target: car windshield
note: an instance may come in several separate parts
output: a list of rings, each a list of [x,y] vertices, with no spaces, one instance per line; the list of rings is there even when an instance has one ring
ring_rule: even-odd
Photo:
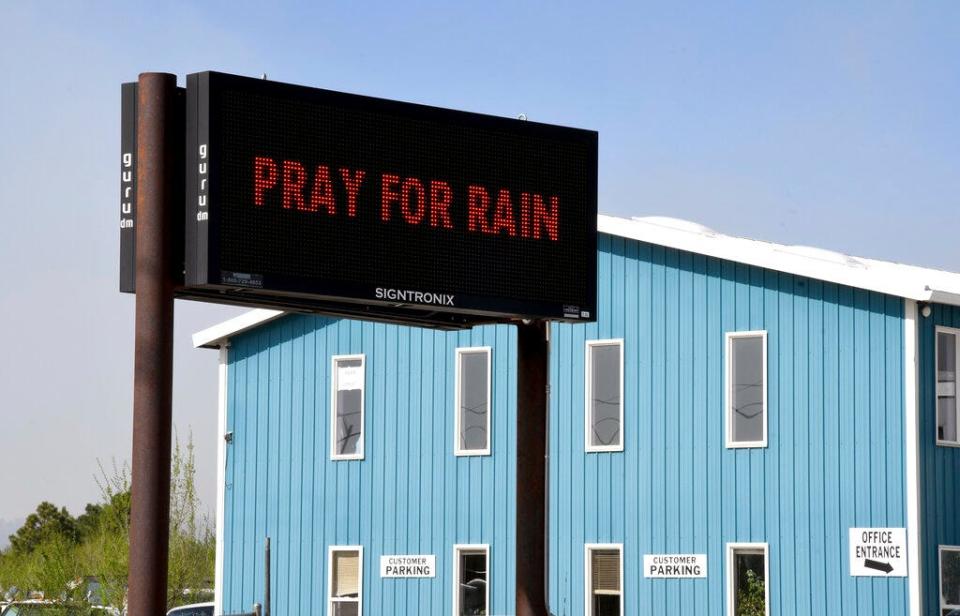
[[[201,606],[197,607],[191,607],[175,609],[170,611],[168,616],[213,616],[214,610],[213,606]]]

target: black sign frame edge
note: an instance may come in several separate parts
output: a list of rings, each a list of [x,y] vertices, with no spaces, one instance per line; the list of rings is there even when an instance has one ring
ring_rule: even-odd
[[[562,304],[488,297],[485,307],[472,306],[448,311],[429,305],[379,301],[371,297],[349,296],[328,296],[296,290],[297,285],[284,280],[284,290],[245,288],[220,283],[218,216],[219,205],[214,198],[207,201],[208,220],[196,221],[199,186],[197,181],[199,145],[206,143],[211,161],[218,144],[211,143],[211,135],[218,134],[217,118],[208,112],[211,88],[233,88],[256,94],[279,92],[286,96],[306,98],[315,103],[347,106],[359,103],[373,106],[372,111],[435,121],[439,113],[446,121],[471,123],[488,130],[528,131],[540,137],[569,139],[572,135],[598,153],[599,137],[598,131],[547,124],[355,94],[211,71],[187,74],[186,168],[185,213],[187,258],[193,249],[193,261],[185,262],[186,288],[178,290],[178,297],[243,305],[325,313],[331,310],[343,317],[365,318],[370,308],[393,315],[387,322],[404,323],[406,315],[415,315],[415,324],[425,324],[422,313],[440,314],[444,317],[429,321],[429,326],[449,327],[451,315],[459,315],[465,321],[460,327],[530,318],[541,318],[560,322],[581,323],[595,322],[597,315],[597,241],[596,216],[591,227],[594,240],[586,271],[591,272],[590,306],[580,306],[576,317],[564,314]],[[209,186],[218,186],[219,168],[213,164],[207,166]],[[594,166],[588,179],[589,194],[597,195],[598,171]],[[355,313],[348,311],[353,306],[358,307]],[[580,316],[585,310],[589,317]]]
[[[446,121],[471,124],[488,129],[507,129],[512,132],[526,131],[531,135],[547,138],[555,138],[562,133],[567,141],[572,134],[587,144],[598,144],[599,133],[594,130],[551,124],[429,105],[338,91],[317,87],[280,82],[215,71],[204,71],[186,76],[197,76],[209,87],[227,87],[250,93],[265,95],[279,94],[307,101],[311,103],[343,106],[362,107],[365,111],[385,113],[419,119],[434,121],[439,117]]]

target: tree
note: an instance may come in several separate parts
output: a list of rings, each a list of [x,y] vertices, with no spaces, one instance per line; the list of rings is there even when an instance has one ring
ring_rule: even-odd
[[[96,504],[88,503],[85,508],[85,512],[76,518],[76,523],[80,539],[82,540],[91,535],[96,531],[100,523],[100,516],[103,510],[103,506]]]
[[[101,501],[86,505],[85,512],[75,519],[65,509],[43,502],[11,539],[11,547],[0,553],[0,598],[11,586],[19,589],[14,595],[23,599],[28,592],[41,591],[45,597],[81,605],[90,603],[124,609],[129,566],[129,536],[131,501],[129,468],[114,464],[110,473],[100,465],[100,475],[95,478],[101,492]],[[191,434],[184,448],[175,440],[171,471],[171,501],[168,600],[170,607],[206,599],[213,584],[215,535],[208,517],[200,514],[200,503],[196,493],[194,451]]]
[[[22,554],[32,553],[37,547],[45,541],[55,539],[61,539],[69,543],[77,543],[79,539],[79,533],[77,523],[65,508],[58,509],[55,505],[45,501],[38,505],[36,512],[29,515],[21,528],[13,535],[9,537],[12,550]]]

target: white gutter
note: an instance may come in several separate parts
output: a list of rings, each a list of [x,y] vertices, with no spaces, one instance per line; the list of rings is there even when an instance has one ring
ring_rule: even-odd
[[[220,346],[219,353],[218,379],[219,383],[218,398],[217,457],[217,486],[215,532],[215,565],[214,610],[215,615],[223,614],[224,551],[225,490],[226,470],[226,432],[228,360],[228,348],[226,344]]]
[[[920,443],[919,438],[918,369],[918,352],[917,301],[904,300],[904,354],[905,456],[905,493],[906,497],[907,533],[908,605],[908,615],[913,616],[921,616],[922,594],[920,559],[921,554],[920,531],[920,490],[919,461]]]

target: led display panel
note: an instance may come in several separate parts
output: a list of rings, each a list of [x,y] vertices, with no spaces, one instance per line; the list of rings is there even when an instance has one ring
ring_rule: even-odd
[[[335,305],[337,314],[376,312],[402,315],[462,315],[471,323],[519,318],[589,321],[596,317],[597,132],[417,105],[206,71],[187,77],[186,293],[239,303],[320,310]]]

